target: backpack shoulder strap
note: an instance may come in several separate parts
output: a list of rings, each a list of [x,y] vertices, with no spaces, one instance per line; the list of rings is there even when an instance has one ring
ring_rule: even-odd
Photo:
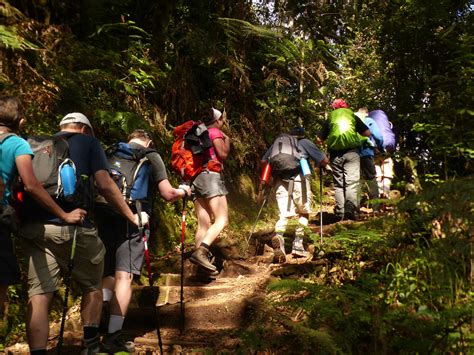
[[[11,132],[6,132],[8,133],[4,133],[0,134],[0,145],[5,140],[11,136],[16,136],[16,134]]]

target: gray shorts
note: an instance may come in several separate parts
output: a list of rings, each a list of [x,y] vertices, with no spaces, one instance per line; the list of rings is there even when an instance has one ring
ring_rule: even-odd
[[[140,275],[144,260],[144,250],[143,237],[139,235],[137,227],[130,224],[122,217],[115,214],[109,215],[96,215],[96,221],[98,228],[99,236],[102,240],[106,249],[104,271],[104,276],[113,276],[116,271],[124,271],[136,275]]]
[[[223,178],[221,174],[216,172],[202,171],[193,182],[192,189],[197,199],[198,198],[211,198],[217,196],[222,196],[228,194]]]

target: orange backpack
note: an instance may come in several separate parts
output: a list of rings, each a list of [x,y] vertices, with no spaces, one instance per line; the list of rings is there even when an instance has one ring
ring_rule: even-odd
[[[220,172],[222,169],[222,165],[214,154],[205,154],[213,145],[206,126],[199,121],[195,121],[189,120],[174,129],[173,133],[175,140],[172,146],[171,153],[171,168],[185,181],[191,181],[201,172],[206,169],[210,171]]]

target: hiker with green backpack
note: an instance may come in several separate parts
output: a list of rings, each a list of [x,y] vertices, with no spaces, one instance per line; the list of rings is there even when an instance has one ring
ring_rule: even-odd
[[[330,157],[330,166],[332,167],[336,201],[335,214],[337,220],[349,219],[354,220],[358,220],[359,200],[360,172],[360,158],[358,150],[367,140],[370,135],[370,131],[360,118],[356,116],[343,99],[335,99],[331,106],[334,110],[329,115],[329,117],[323,124],[322,130],[318,133],[319,140],[326,141]]]
[[[102,288],[104,307],[103,313],[107,329],[106,334],[103,340],[104,350],[112,353],[121,351],[133,352],[135,347],[133,342],[123,337],[122,329],[124,321],[132,295],[132,280],[140,276],[145,256],[144,241],[140,231],[143,227],[138,228],[122,217],[108,204],[100,198],[96,204],[96,216],[99,235],[106,247],[105,264],[102,283]],[[181,185],[177,188],[172,187],[169,181],[164,163],[161,157],[153,147],[153,141],[151,135],[144,130],[138,129],[129,134],[127,143],[121,142],[113,145],[106,150],[110,174],[120,190],[124,199],[133,211],[143,210],[152,216],[152,204],[156,189],[166,201],[171,202],[190,195],[191,191],[188,185]],[[144,221],[142,226],[147,225]]]
[[[79,223],[86,216],[86,211],[81,209],[75,209],[68,213],[58,206],[37,179],[33,171],[32,164],[33,152],[25,140],[15,134],[23,120],[23,108],[19,99],[12,96],[0,96],[0,217],[0,317],[3,317],[3,313],[8,285],[20,283],[20,270],[13,249],[13,242],[11,238],[11,233],[17,231],[16,214],[12,204],[12,189],[15,178],[19,176],[26,191],[47,210],[58,218],[70,224]]]
[[[291,254],[296,257],[305,257],[309,254],[304,248],[303,242],[304,228],[308,226],[311,211],[312,195],[309,177],[312,173],[307,159],[311,159],[318,167],[326,167],[328,160],[324,153],[317,148],[315,144],[305,137],[305,131],[303,127],[294,127],[289,134],[280,134],[262,157],[262,166],[269,167],[273,180],[279,212],[279,218],[275,225],[275,234],[272,238],[272,246],[274,250],[274,263],[282,263],[286,261],[286,256],[284,236],[289,218],[298,217],[298,224],[292,244]]]
[[[88,118],[83,113],[73,112],[64,116],[60,123],[60,132],[46,139],[31,137],[27,140],[36,147],[35,160],[42,165],[35,165],[35,174],[50,177],[44,181],[53,183],[47,188],[54,192],[54,199],[66,211],[71,211],[80,206],[88,212],[81,220],[81,224],[73,225],[68,221],[59,219],[34,201],[30,193],[25,192],[21,204],[22,223],[18,233],[21,238],[24,257],[29,261],[28,270],[28,308],[26,324],[27,336],[31,354],[46,354],[48,341],[49,329],[48,309],[54,294],[59,289],[61,273],[68,275],[66,279],[66,295],[69,288],[69,279],[74,280],[82,292],[81,315],[83,329],[82,354],[94,354],[100,351],[100,337],[98,329],[102,306],[101,282],[104,263],[105,248],[90,217],[93,199],[93,181],[100,192],[113,207],[132,224],[138,225],[140,219],[145,222],[149,219],[145,212],[139,216],[131,211],[123,199],[119,190],[109,175],[107,159],[99,140],[95,138],[92,126]],[[73,174],[64,181],[60,162],[71,162]],[[59,350],[62,342],[62,333],[57,343]],[[50,158],[54,158],[53,164],[48,164]],[[67,299],[63,308],[67,309]]]

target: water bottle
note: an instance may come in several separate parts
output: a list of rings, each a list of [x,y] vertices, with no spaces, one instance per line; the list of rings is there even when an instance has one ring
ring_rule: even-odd
[[[306,158],[301,158],[300,163],[301,168],[303,176],[307,176],[311,175],[311,171],[309,165],[309,164]]]
[[[73,166],[72,167],[73,162],[64,162],[61,167],[60,171],[60,175],[63,193],[63,197],[68,197],[73,195],[75,191],[76,181],[75,170]]]
[[[262,172],[261,178],[261,182],[267,184],[269,180],[269,177],[271,172],[271,168],[269,163],[266,163],[266,164]]]

